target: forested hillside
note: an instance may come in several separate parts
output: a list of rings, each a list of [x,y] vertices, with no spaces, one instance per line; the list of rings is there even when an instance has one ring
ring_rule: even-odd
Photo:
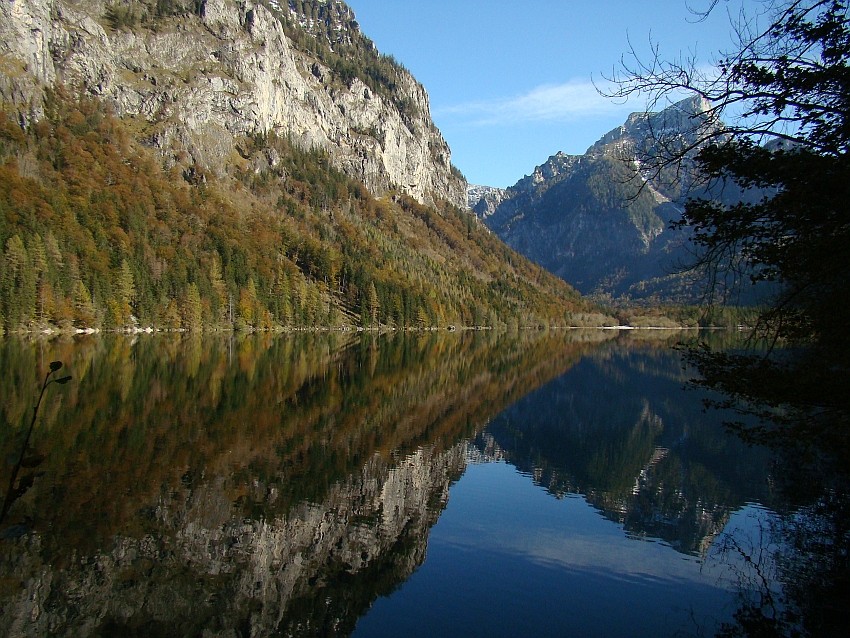
[[[92,328],[227,328],[262,329],[321,326],[406,327],[565,324],[600,319],[572,288],[509,249],[467,213],[449,205],[427,207],[400,193],[375,198],[363,185],[341,174],[322,151],[306,152],[286,138],[268,134],[240,138],[227,176],[217,177],[196,166],[176,164],[167,169],[160,156],[134,139],[134,119],[120,120],[97,99],[69,96],[60,89],[48,93],[44,118],[22,128],[9,104],[0,111],[0,319],[5,330]]]

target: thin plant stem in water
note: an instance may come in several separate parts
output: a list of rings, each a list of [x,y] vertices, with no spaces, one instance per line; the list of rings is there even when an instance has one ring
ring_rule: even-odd
[[[62,361],[55,361],[50,363],[50,368],[45,376],[39,397],[37,402],[33,409],[33,413],[31,422],[22,446],[20,454],[17,462],[13,468],[7,491],[4,498],[2,510],[0,513],[0,525],[3,522],[13,502],[27,490],[16,489],[15,486],[20,469],[23,465],[26,453],[37,417],[39,408],[46,390],[48,386],[54,383],[66,384],[73,378],[69,375],[60,378],[50,379],[52,375],[63,367]]]

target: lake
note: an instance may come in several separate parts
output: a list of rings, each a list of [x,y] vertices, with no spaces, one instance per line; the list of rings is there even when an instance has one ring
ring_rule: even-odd
[[[689,375],[672,345],[689,333],[586,331],[498,333],[483,331],[450,334],[186,335],[112,335],[0,341],[3,473],[0,482],[4,495],[50,361],[61,360],[72,382],[47,388],[21,474],[31,486],[12,505],[0,528],[0,632],[5,636],[327,636],[713,635],[752,593],[751,583],[776,571],[769,558],[776,518],[769,456],[724,432],[721,414],[704,411],[700,392],[682,389]]]

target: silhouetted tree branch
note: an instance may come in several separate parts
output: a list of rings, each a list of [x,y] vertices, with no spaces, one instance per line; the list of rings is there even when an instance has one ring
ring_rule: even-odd
[[[850,166],[846,155],[850,144],[850,33],[847,2],[840,0],[764,1],[760,14],[735,18],[736,43],[731,52],[721,55],[711,69],[700,68],[693,56],[664,61],[655,46],[652,59],[643,61],[633,50],[623,61],[611,97],[622,99],[637,95],[648,99],[648,112],[689,95],[695,107],[688,117],[691,127],[687,132],[657,124],[652,131],[655,138],[640,161],[640,172],[660,175],[684,164],[697,171],[703,191],[692,191],[678,226],[690,229],[697,254],[693,265],[706,269],[712,298],[724,298],[714,290],[728,282],[768,283],[775,292],[759,316],[757,333],[773,343],[791,346],[780,353],[773,348],[752,358],[726,358],[702,351],[691,353],[703,374],[703,384],[745,399],[753,414],[795,413],[797,422],[828,422],[844,431],[850,404],[846,379],[850,362],[850,339],[841,310],[850,294]],[[715,196],[717,184],[740,189],[737,202]],[[719,3],[712,0],[705,11],[717,10]]]

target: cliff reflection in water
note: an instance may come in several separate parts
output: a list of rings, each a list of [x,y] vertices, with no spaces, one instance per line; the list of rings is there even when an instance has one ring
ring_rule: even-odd
[[[680,356],[668,343],[634,342],[626,349],[621,341],[601,346],[575,366],[570,372],[528,395],[501,413],[476,439],[476,445],[486,458],[503,458],[532,477],[535,482],[555,496],[581,494],[607,518],[622,525],[627,533],[636,538],[662,539],[679,552],[702,556],[734,511],[753,501],[769,505],[772,498],[768,482],[768,451],[749,447],[721,427],[723,414],[705,412],[699,391],[682,392],[690,373],[682,368]]]
[[[423,560],[428,533],[445,505],[449,486],[465,471],[468,440],[506,406],[567,370],[593,345],[558,334],[521,336],[466,334],[451,337],[413,336],[352,341],[340,335],[309,338],[257,336],[235,338],[161,336],[88,338],[44,343],[9,340],[0,343],[0,367],[4,372],[2,458],[13,458],[31,411],[33,388],[51,360],[62,360],[75,381],[47,398],[30,445],[45,458],[29,492],[14,504],[0,534],[0,633],[7,636],[82,635],[323,635],[349,632],[372,600],[398,586]]]

